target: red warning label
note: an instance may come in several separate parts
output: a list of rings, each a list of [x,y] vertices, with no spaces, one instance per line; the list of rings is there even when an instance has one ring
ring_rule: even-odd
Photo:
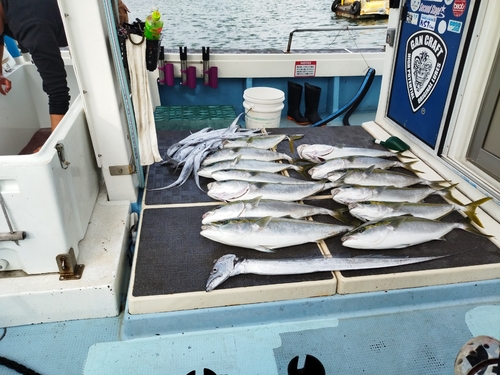
[[[297,77],[314,77],[316,73],[316,61],[296,61],[295,63],[295,67],[294,76]]]

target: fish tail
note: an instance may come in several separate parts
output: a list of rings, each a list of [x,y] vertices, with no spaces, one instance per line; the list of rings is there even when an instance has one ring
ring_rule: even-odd
[[[459,228],[473,234],[488,238],[493,238],[494,236],[486,234],[480,231],[473,226],[470,220],[466,220],[465,222],[459,224]]]
[[[440,190],[436,190],[435,194],[437,194],[441,196],[450,202],[453,203],[463,206],[463,203],[461,202],[452,195],[451,190],[452,189],[458,185],[458,183],[456,183],[446,187],[442,187],[441,185],[438,185]]]
[[[299,139],[303,138],[303,135],[301,134],[297,134],[295,135],[291,135],[286,138],[289,140],[290,150],[293,155],[294,152],[294,141]]]
[[[440,181],[434,181],[422,182],[431,188],[435,190],[443,190],[443,186],[441,184],[444,182],[450,183],[450,181],[444,180]],[[449,188],[450,186],[454,186],[456,185],[451,185],[445,188]]]
[[[468,204],[464,206],[462,210],[467,216],[470,220],[482,228],[484,228],[483,224],[481,222],[478,217],[477,218],[476,211],[477,207],[488,201],[492,199],[491,197],[487,197],[475,201]]]
[[[332,217],[346,224],[351,224],[351,220],[344,216],[344,213],[348,212],[348,209],[346,208],[338,208],[340,209],[333,210],[329,213],[331,217]]]
[[[423,172],[413,168],[412,165],[416,163],[420,160],[413,160],[415,161],[405,162],[401,162],[400,166],[405,169],[406,169],[415,173],[423,173]]]

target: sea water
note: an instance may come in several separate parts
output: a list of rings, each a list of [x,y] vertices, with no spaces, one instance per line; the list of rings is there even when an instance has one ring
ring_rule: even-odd
[[[156,0],[123,0],[130,10],[129,23],[133,22],[138,18],[143,22],[153,7],[158,8],[164,21],[162,37],[162,45],[167,49],[185,46],[189,49],[199,49],[203,46],[213,49],[232,50],[237,49],[286,50],[290,32],[295,29],[340,27],[347,26],[351,27],[367,25],[387,25],[387,18],[377,19],[359,20],[337,17],[331,10],[332,0]],[[366,48],[381,48],[385,43],[386,30],[378,30],[312,32],[294,33],[291,51],[295,49]]]

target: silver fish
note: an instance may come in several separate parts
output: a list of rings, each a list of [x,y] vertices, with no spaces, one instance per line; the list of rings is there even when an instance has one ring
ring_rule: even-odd
[[[368,221],[379,220],[388,217],[408,215],[435,220],[443,217],[454,211],[460,211],[464,213],[475,223],[481,227],[483,226],[476,214],[476,208],[480,205],[492,199],[488,197],[470,203],[465,205],[442,203],[421,203],[399,202],[394,203],[388,202],[366,202],[352,203],[348,205],[349,211],[351,215],[363,221]]]
[[[386,157],[394,157],[396,153],[385,150],[366,148],[334,146],[323,144],[302,144],[297,147],[297,151],[301,159],[303,159],[315,162],[321,162],[335,158],[341,157],[356,156]]]
[[[206,284],[206,291],[209,292],[216,288],[229,278],[235,276],[242,274],[271,275],[284,275],[305,274],[317,272],[371,269],[400,266],[430,261],[444,257],[442,256],[418,257],[375,257],[371,256],[365,257],[338,258],[334,257],[318,258],[296,258],[275,260],[249,259],[238,257],[233,254],[226,254],[221,257],[215,262]]]
[[[208,128],[203,129],[189,136],[169,147],[163,159],[162,165],[172,165],[175,171],[182,167],[182,170],[177,180],[171,184],[160,188],[150,189],[150,191],[168,189],[180,186],[188,179],[191,174],[194,174],[197,186],[202,190],[199,181],[199,177],[197,173],[202,161],[208,154],[221,147],[223,140],[228,138],[247,137],[249,133],[255,132],[256,129],[241,129],[237,124],[240,114],[228,128],[215,130]]]
[[[404,162],[379,157],[361,156],[350,156],[348,157],[344,157],[336,158],[320,163],[307,171],[313,179],[322,179],[327,178],[328,174],[331,172],[348,169],[368,169],[372,167],[380,169],[386,169],[394,167],[401,167],[416,172],[410,166],[418,161]]]
[[[228,170],[220,170],[216,171],[211,174],[211,178],[217,181],[238,180],[253,182],[280,183],[289,184],[316,184],[318,181],[312,181],[289,177],[279,173],[263,172],[250,171],[230,169]]]
[[[214,223],[207,225],[202,225],[201,235],[214,241],[222,243],[227,245],[247,248],[265,252],[274,252],[275,249],[303,244],[311,242],[317,242],[323,239],[335,236],[353,229],[353,226],[345,225],[326,224],[308,220],[265,217],[263,218],[240,220],[232,220],[220,223]]]
[[[228,128],[225,128],[213,130],[212,128],[204,128],[197,132],[191,134],[180,141],[170,146],[167,150],[166,155],[170,157],[174,158],[175,153],[179,151],[179,149],[186,145],[198,144],[204,142],[215,139],[220,140],[222,147],[222,142],[227,139],[234,139],[246,137],[261,131],[258,129],[242,129],[237,123],[243,113],[240,113],[231,124]]]
[[[208,194],[211,198],[227,202],[239,200],[248,200],[260,197],[263,199],[268,199],[286,201],[298,201],[322,191],[330,188],[336,184],[330,182],[326,183],[320,182],[316,184],[285,184],[263,183],[255,183],[244,181],[236,181],[230,180],[228,181],[219,181],[208,183]]]
[[[223,221],[235,219],[256,218],[271,216],[272,217],[288,217],[298,219],[318,215],[328,215],[342,220],[343,216],[339,211],[335,211],[322,207],[293,202],[261,199],[261,197],[256,198],[248,201],[238,201],[227,203],[205,213],[202,217],[202,224],[207,224],[219,221]]]
[[[302,167],[292,164],[273,162],[250,160],[241,160],[239,156],[235,160],[216,163],[202,167],[197,172],[200,176],[210,178],[212,173],[216,171],[222,170],[233,169],[250,171],[265,172],[272,172],[270,173],[280,172],[289,169],[300,171],[303,169]]]
[[[336,182],[342,182],[349,185],[370,186],[392,186],[401,188],[419,184],[426,185],[436,190],[441,188],[440,183],[449,181],[431,181],[419,177],[415,175],[411,175],[394,171],[379,169],[371,168],[365,170],[359,169],[354,169],[348,170],[346,174]]]
[[[333,200],[340,203],[345,204],[367,201],[400,202],[418,202],[432,194],[439,195],[444,197],[448,200],[460,204],[462,204],[451,195],[450,190],[458,184],[455,184],[448,187],[445,187],[440,190],[436,190],[430,187],[414,187],[402,188],[379,186],[351,186],[347,185],[334,188],[331,192]]]
[[[196,159],[196,155],[201,152],[206,148],[205,144],[198,144],[193,150],[191,156],[186,159],[178,179],[174,182],[166,186],[147,190],[152,191],[158,191],[172,188],[177,187],[183,184],[189,177],[193,171]]]
[[[295,135],[269,135],[251,136],[244,138],[223,141],[223,148],[246,147],[250,147],[262,149],[271,149],[281,142],[285,139],[288,139],[290,144],[290,149],[293,154],[294,148],[293,144],[294,140],[299,139],[304,136],[300,134]]]
[[[238,148],[224,148],[216,151],[210,155],[205,158],[202,163],[203,166],[220,162],[227,161],[231,161],[238,157],[242,160],[248,159],[253,160],[268,161],[272,161],[285,160],[289,162],[293,162],[293,159],[289,155],[265,149],[260,149],[248,147],[242,147]]]
[[[345,234],[341,239],[344,246],[352,248],[376,250],[383,249],[395,249],[404,248],[415,245],[434,240],[442,240],[444,236],[454,229],[461,229],[474,234],[486,237],[491,237],[482,233],[475,228],[468,222],[459,223],[453,222],[445,222],[409,216],[399,216],[366,223]]]

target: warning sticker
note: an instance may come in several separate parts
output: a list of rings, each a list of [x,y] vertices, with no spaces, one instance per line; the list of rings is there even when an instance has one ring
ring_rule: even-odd
[[[294,76],[297,77],[314,77],[316,73],[316,61],[296,61],[295,63],[295,67]]]

